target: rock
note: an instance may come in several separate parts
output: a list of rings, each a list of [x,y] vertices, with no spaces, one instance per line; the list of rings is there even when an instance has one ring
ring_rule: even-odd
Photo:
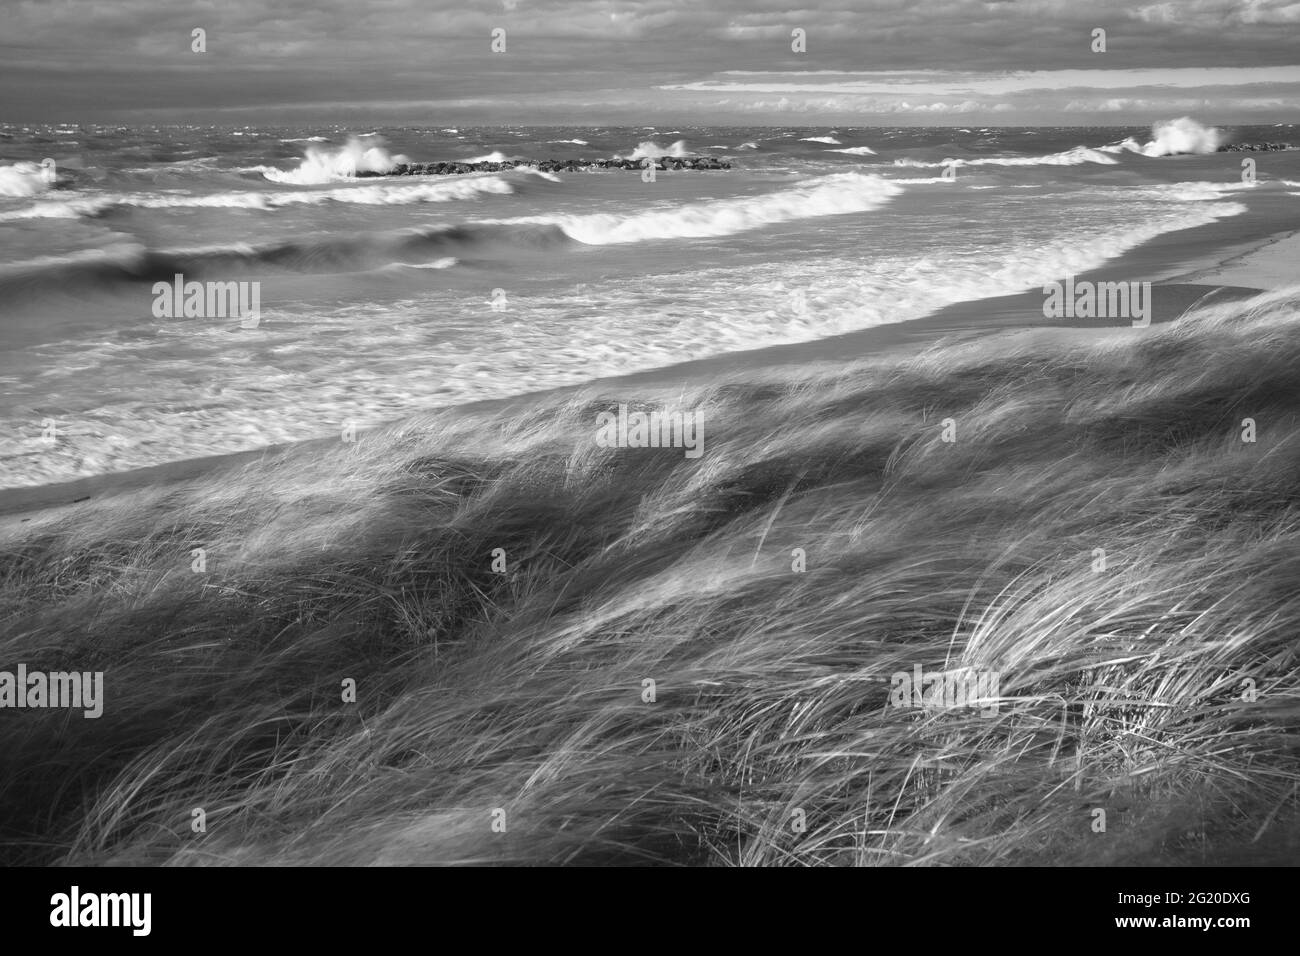
[[[639,171],[652,166],[659,170],[726,170],[732,168],[731,163],[712,157],[676,157],[662,156],[652,161],[625,159],[602,159],[590,160],[585,158],[562,160],[551,158],[539,161],[517,160],[466,162],[399,163],[387,172],[360,171],[356,174],[358,178],[398,176],[455,175],[473,172],[500,172],[522,167],[531,167],[543,172],[576,172],[594,169],[616,169]],[[1283,145],[1267,144],[1271,148],[1288,148]],[[1223,149],[1247,148],[1242,145]]]
[[[1252,143],[1233,143],[1219,147],[1217,152],[1266,151],[1279,151],[1294,148],[1288,143],[1254,142]]]

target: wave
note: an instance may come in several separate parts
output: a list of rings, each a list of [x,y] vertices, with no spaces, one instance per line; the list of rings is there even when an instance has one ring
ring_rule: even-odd
[[[529,176],[555,183],[562,183],[563,179],[554,173],[548,171],[544,171],[530,166],[520,166],[514,168],[514,173],[519,176]]]
[[[901,187],[878,176],[850,172],[831,175],[802,182],[791,188],[757,196],[688,204],[629,215],[597,214],[562,217],[528,217],[509,221],[554,224],[573,240],[589,245],[625,244],[658,239],[719,237],[792,220],[868,211],[882,205],[903,191]]]
[[[432,261],[424,263],[396,263],[384,268],[387,269],[441,270],[451,268],[459,264],[459,260],[454,257],[441,257]]]
[[[18,277],[36,275],[46,270],[56,271],[83,266],[97,267],[109,263],[118,263],[130,260],[146,251],[145,247],[137,242],[123,241],[106,246],[79,250],[60,255],[44,256],[0,265],[0,282]]]
[[[729,337],[749,344],[730,348],[752,348],[781,341],[807,340],[918,318],[955,303],[1029,291],[1069,274],[1082,275],[1165,233],[1202,226],[1247,211],[1239,202],[1156,209],[1134,223],[1097,224],[1055,235],[984,248],[947,249],[948,255],[882,257],[866,263],[851,258],[794,264],[776,269],[766,264],[746,286],[745,309],[718,318],[731,326]],[[788,311],[791,287],[807,290],[802,313],[792,316]],[[776,309],[755,310],[755,301],[780,303]]]
[[[398,163],[406,161],[404,157],[391,155],[377,142],[368,146],[369,141],[378,139],[372,133],[362,137],[351,137],[346,145],[333,150],[323,149],[315,145],[308,147],[306,157],[295,170],[285,171],[272,167],[261,167],[260,170],[266,179],[274,182],[297,185],[317,185],[355,177],[358,172],[387,173]]]
[[[45,168],[38,164],[29,162],[19,162],[8,166],[0,166],[0,197],[11,198],[25,198],[37,195],[48,190],[50,185]]]
[[[829,150],[828,152],[842,153],[854,155],[876,155],[875,151],[868,147],[864,146],[850,147],[839,149]]]
[[[678,140],[666,147],[661,146],[654,141],[648,140],[640,143],[629,153],[625,155],[616,154],[614,158],[628,160],[648,159],[655,160],[662,157],[677,158],[686,158],[693,154],[688,150],[684,140]]]
[[[1128,137],[1123,140],[1115,143],[1105,145],[1097,148],[1099,152],[1111,154],[1117,154],[1123,152],[1138,153],[1142,153],[1143,146],[1132,137]]]
[[[1206,154],[1216,152],[1228,137],[1220,130],[1213,127],[1205,127],[1189,117],[1183,117],[1178,119],[1159,122],[1152,126],[1152,139],[1143,145],[1132,137],[1097,148],[1102,152],[1113,154],[1127,152],[1154,158],[1182,154]]]
[[[41,200],[35,205],[21,209],[0,212],[0,222],[39,219],[73,219],[98,216],[117,204],[114,198],[110,196],[67,198],[56,200]]]
[[[0,266],[0,299],[6,302],[51,293],[110,292],[157,281],[171,281],[178,272],[188,279],[212,278],[228,282],[239,276],[259,276],[276,273],[335,274],[408,266],[442,269],[458,263],[466,253],[483,254],[502,249],[545,249],[573,241],[557,226],[549,223],[475,223],[429,227],[389,233],[253,244],[239,243],[182,249],[157,250],[133,243]]]
[[[894,166],[921,168],[938,168],[951,165],[960,166],[1030,166],[1045,165],[1052,166],[1091,163],[1106,165],[1115,165],[1118,161],[1105,152],[1096,149],[1080,146],[1060,152],[1036,157],[987,157],[971,159],[955,159],[947,161],[926,161],[904,158],[894,160]]]
[[[834,137],[830,136],[823,136],[819,137],[811,137],[801,138],[799,142],[812,142],[833,145],[842,145],[840,141]]]
[[[162,161],[150,166],[132,167],[121,170],[122,174],[156,176],[162,173],[183,172],[222,172],[214,168],[222,159],[216,156],[203,156],[185,159]],[[223,170],[233,172],[260,171],[266,167],[256,167],[252,169],[243,167]]]
[[[1181,154],[1206,154],[1215,152],[1226,139],[1225,133],[1216,128],[1204,126],[1189,117],[1183,117],[1154,124],[1152,128],[1152,140],[1142,147],[1141,152],[1144,156],[1157,157]]]
[[[569,144],[585,146],[589,145],[588,141],[577,139],[563,139],[561,140],[557,140],[547,141],[551,144]]]
[[[287,206],[318,205],[334,202],[367,205],[396,205],[467,200],[486,195],[507,195],[516,192],[516,187],[498,175],[457,178],[446,182],[388,183],[279,193],[259,191],[230,192],[205,195],[115,194],[63,198],[57,201],[42,201],[29,208],[0,213],[0,222],[29,219],[92,218],[119,207],[155,209],[184,208],[226,208],[270,211]]]
[[[465,163],[501,163],[509,161],[516,161],[524,159],[524,157],[514,156],[508,156],[500,151],[494,151],[490,153],[457,161]]]
[[[1258,188],[1257,184],[1231,181],[1189,181],[1169,184],[1154,184],[1137,188],[1128,188],[1119,192],[1120,197],[1128,199],[1148,199],[1160,201],[1193,202],[1213,201],[1225,198],[1230,193]]]
[[[327,137],[319,136],[309,136],[311,137],[281,139],[280,142],[285,144],[289,143],[308,142],[314,143],[327,142],[329,141]]]
[[[866,211],[877,208],[902,191],[901,187],[880,177],[853,172],[830,175],[760,196],[687,204],[623,216],[607,214],[472,221],[464,224],[343,238],[213,246],[190,249],[154,250],[132,244],[97,252],[20,263],[0,269],[0,299],[82,288],[107,290],[127,284],[170,280],[177,272],[189,277],[214,276],[228,282],[236,274],[357,272],[406,264],[446,269],[445,260],[495,252],[541,251],[574,242],[600,246],[660,239],[717,237],[797,219]]]
[[[224,336],[186,336],[188,357],[178,358],[169,337],[140,337],[128,349],[117,342],[78,341],[54,367],[78,370],[93,364],[128,380],[148,376],[152,405],[178,413],[147,415],[148,435],[139,435],[138,403],[118,402],[93,415],[97,426],[73,450],[101,469],[156,464],[160,453],[189,457],[318,435],[322,408],[335,408],[332,420],[372,416],[376,423],[408,410],[515,394],[734,351],[810,339],[919,317],[951,301],[1036,289],[1068,272],[1080,273],[1154,232],[1187,225],[1181,213],[1199,213],[1199,207],[1167,210],[1153,220],[1141,215],[1103,221],[1053,237],[1033,234],[980,249],[958,236],[938,234],[924,256],[900,247],[893,255],[761,262],[746,266],[597,281],[581,296],[567,288],[528,299],[529,321],[489,313],[480,295],[421,298],[382,309],[391,321],[374,322],[375,308],[360,302],[327,313],[284,310],[300,320],[276,325],[277,311],[265,309],[274,341],[299,357],[269,388],[264,369],[254,363],[228,363],[222,374],[220,401],[194,401],[194,384],[229,351]],[[477,310],[433,336],[423,328],[432,302],[462,302]],[[278,431],[249,438],[247,408],[268,408],[273,412],[254,417],[271,423]],[[435,284],[450,272],[411,270],[402,277],[409,283],[425,276]],[[644,348],[627,349],[626,329],[641,329]],[[322,318],[345,335],[318,335]],[[139,289],[142,315],[148,315],[147,289]],[[140,439],[125,447],[114,437],[124,434]],[[338,374],[311,374],[328,363]],[[792,290],[806,291],[794,308]],[[431,269],[443,252],[425,259]]]

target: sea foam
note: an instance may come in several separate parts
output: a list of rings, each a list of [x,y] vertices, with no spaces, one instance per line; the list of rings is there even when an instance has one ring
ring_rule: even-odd
[[[851,171],[803,181],[790,188],[756,196],[686,204],[627,215],[597,214],[561,217],[529,217],[511,221],[558,225],[571,238],[588,245],[613,245],[660,239],[717,237],[734,234],[768,225],[801,219],[868,211],[884,204],[903,191],[901,187],[880,177]]]
[[[308,147],[306,156],[296,169],[285,171],[270,167],[261,168],[264,178],[274,182],[296,185],[317,185],[355,177],[358,172],[387,173],[398,163],[404,161],[403,157],[393,156],[372,136],[350,138],[346,145],[332,150],[313,145]]]
[[[0,197],[17,198],[24,198],[37,195],[47,190],[50,186],[45,169],[36,163],[20,162],[7,166],[0,166]]]

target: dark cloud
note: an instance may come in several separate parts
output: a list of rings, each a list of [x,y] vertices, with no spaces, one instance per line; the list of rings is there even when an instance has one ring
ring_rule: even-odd
[[[1300,6],[1291,0],[1183,0],[1156,4],[1120,0],[889,0],[791,5],[770,0],[504,0],[466,4],[449,0],[282,0],[202,0],[181,6],[162,0],[4,1],[0,4],[0,119],[11,121],[130,119],[218,121],[233,117],[309,120],[354,113],[420,121],[614,122],[650,114],[714,122],[738,109],[754,121],[789,121],[791,113],[857,117],[995,112],[1071,109],[1071,113],[1143,111],[1177,100],[1294,114],[1294,87],[1262,88],[1249,97],[1210,85],[1195,96],[1140,89],[1037,99],[1029,92],[1003,97],[964,96],[959,88],[915,102],[896,96],[852,97],[789,93],[780,98],[666,89],[718,78],[727,72],[941,70],[973,74],[1070,69],[1104,70],[1282,66],[1295,63]],[[207,53],[191,53],[191,30],[207,30]],[[506,29],[506,54],[490,51],[492,29]],[[791,50],[791,30],[807,33],[807,53]],[[1107,52],[1092,52],[1092,30],[1106,30]]]

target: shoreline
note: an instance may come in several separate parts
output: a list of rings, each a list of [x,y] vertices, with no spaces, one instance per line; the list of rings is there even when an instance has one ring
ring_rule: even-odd
[[[1042,314],[1043,293],[1038,289],[951,304],[919,319],[871,327],[823,339],[732,352],[658,368],[516,395],[418,411],[414,415],[496,415],[562,396],[634,388],[646,393],[662,393],[707,381],[737,381],[737,376],[790,367],[827,368],[874,356],[905,357],[937,344],[953,345],[1029,334],[1086,341],[1101,332],[1129,327],[1129,320],[1045,319]],[[1078,276],[1076,281],[1136,281],[1145,273],[1151,283],[1151,325],[1169,324],[1201,300],[1241,299],[1299,281],[1290,265],[1300,258],[1300,229],[1290,228],[1234,243],[1227,234],[1214,251],[1194,247],[1185,232],[1203,234],[1221,223],[1162,235],[1101,268]],[[329,436],[201,457],[54,483],[0,489],[0,522],[6,525],[93,500],[131,492],[156,484],[173,484],[203,477],[215,471],[238,468],[293,452],[307,453],[338,441]]]
[[[1192,284],[1253,286],[1265,289],[1276,288],[1291,283],[1300,283],[1300,273],[1294,265],[1300,261],[1300,228],[1272,235],[1264,241],[1207,267],[1190,271],[1176,277],[1179,281]]]

